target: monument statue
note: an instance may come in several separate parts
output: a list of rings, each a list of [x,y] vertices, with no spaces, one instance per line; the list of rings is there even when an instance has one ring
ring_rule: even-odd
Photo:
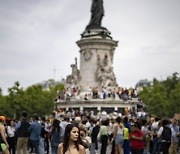
[[[72,84],[76,85],[76,83],[77,85],[79,80],[80,80],[79,68],[78,70],[77,63],[77,58],[75,58],[75,64],[71,64],[72,71],[71,75],[68,75],[66,81],[66,83],[71,85]]]
[[[117,94],[121,89],[118,85],[116,81],[116,77],[113,70],[113,62],[115,49],[119,43],[113,39],[109,30],[101,26],[101,22],[104,15],[103,0],[92,0],[91,13],[91,18],[88,24],[85,29],[81,35],[81,39],[76,42],[79,48],[80,58],[80,65],[78,70],[77,62],[77,58],[75,58],[75,62],[71,66],[72,71],[70,75],[66,77],[66,81],[64,84],[65,89],[62,94],[58,94],[58,99],[62,97],[62,101],[57,102],[56,109],[65,108],[67,112],[75,110],[83,111],[107,111],[107,114],[113,110],[117,112],[124,112],[123,108],[127,108],[133,111],[137,108],[136,101],[131,101],[126,98],[125,103],[123,100],[119,99],[119,95]]]
[[[115,86],[116,86],[116,79],[115,75],[113,71],[113,66],[112,68],[111,63],[110,65],[108,61],[108,57],[109,56],[105,55],[103,61],[101,61],[100,56],[101,55],[97,55],[97,69],[95,74],[96,76],[96,80],[98,81],[99,85],[100,86],[105,87],[112,86],[110,87]]]
[[[92,0],[91,13],[91,18],[89,24],[86,28],[86,29],[101,28],[102,28],[101,26],[101,22],[104,15],[103,2],[103,0]]]

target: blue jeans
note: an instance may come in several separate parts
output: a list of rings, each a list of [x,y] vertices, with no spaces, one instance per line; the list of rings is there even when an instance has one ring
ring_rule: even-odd
[[[57,154],[57,151],[58,147],[51,147],[51,154]]]
[[[96,152],[95,145],[96,147],[95,143],[92,143],[90,149],[90,153],[92,154],[96,154]]]
[[[40,138],[39,145],[39,154],[44,154],[45,153],[44,146],[44,139],[42,138]]]
[[[156,154],[157,151],[158,153],[158,138],[156,136],[153,140],[153,149],[152,154]]]
[[[130,145],[129,140],[124,140],[123,148],[124,152],[124,154],[130,154]]]
[[[39,140],[31,140],[30,138],[30,141],[32,145],[35,150],[35,154],[39,154]]]

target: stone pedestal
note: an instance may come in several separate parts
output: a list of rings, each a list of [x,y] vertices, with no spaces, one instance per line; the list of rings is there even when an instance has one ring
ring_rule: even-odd
[[[80,110],[87,111],[94,111],[96,115],[97,113],[97,111],[106,111],[107,113],[111,113],[115,111],[120,113],[124,113],[124,109],[127,108],[129,110],[134,111],[132,110],[137,110],[137,104],[139,104],[139,101],[137,100],[130,100],[126,102],[125,102],[122,100],[114,101],[116,100],[92,100],[90,101],[78,100],[76,101],[62,101],[55,104],[56,108],[60,109],[61,108],[66,109],[67,112],[69,109],[73,109],[75,112],[75,110],[80,111]]]
[[[109,31],[105,29],[92,29],[94,30],[85,31],[82,35],[82,36],[81,40],[77,41],[77,43],[80,48],[80,79],[79,84],[81,88],[81,92],[88,92],[90,87],[92,88],[95,87],[112,87],[116,86],[116,78],[113,69],[113,59],[115,48],[117,45],[117,41],[114,41],[110,35]]]

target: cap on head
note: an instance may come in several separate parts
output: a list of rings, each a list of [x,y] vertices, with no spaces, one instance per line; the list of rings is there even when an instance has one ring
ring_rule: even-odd
[[[0,121],[5,122],[6,120],[5,116],[0,116]]]

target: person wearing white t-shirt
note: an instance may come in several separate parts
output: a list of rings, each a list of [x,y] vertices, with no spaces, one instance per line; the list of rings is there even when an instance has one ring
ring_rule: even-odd
[[[157,117],[156,116],[154,120],[156,120],[152,123],[151,128],[151,132],[153,139],[152,154],[155,154],[157,152],[158,148],[158,142],[157,133],[159,129],[159,118]]]

